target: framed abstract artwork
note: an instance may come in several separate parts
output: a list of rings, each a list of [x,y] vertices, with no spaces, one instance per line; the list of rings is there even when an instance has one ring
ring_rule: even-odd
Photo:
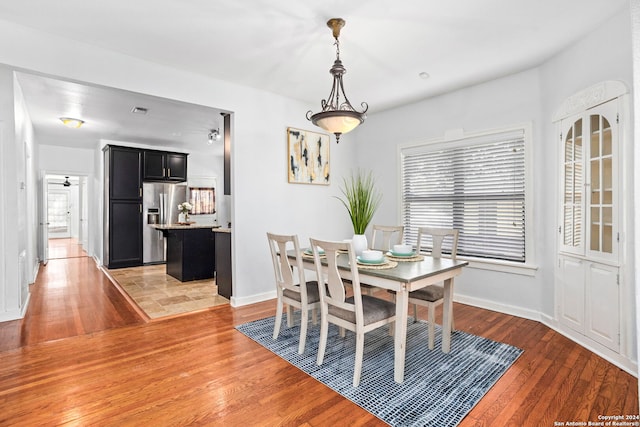
[[[287,131],[288,157],[288,183],[294,183],[315,184],[328,185],[330,182],[330,165],[329,161],[330,147],[330,135],[289,127]]]

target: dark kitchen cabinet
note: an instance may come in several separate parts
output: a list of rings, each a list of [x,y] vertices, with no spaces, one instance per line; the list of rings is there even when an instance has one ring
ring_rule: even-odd
[[[143,169],[143,179],[146,181],[162,181],[183,182],[187,180],[187,154],[183,153],[175,153],[152,150],[144,150]]]
[[[110,199],[127,200],[139,200],[142,196],[142,179],[140,171],[142,157],[142,153],[139,149],[135,149],[123,147],[108,146],[109,166],[108,170],[109,192]]]
[[[216,283],[218,290],[218,294],[230,300],[232,293],[232,274],[231,251],[231,232],[217,231],[215,234],[215,257]]]
[[[117,268],[143,265],[142,233],[142,150],[133,148],[107,145],[104,149],[105,170],[105,192],[104,249],[105,263],[108,268]]]
[[[183,229],[173,229],[167,230],[167,265],[166,270],[169,275],[183,282],[197,280],[213,278],[215,269],[215,246],[214,233],[211,228],[185,228]]]
[[[142,217],[140,203],[136,201],[120,200],[111,200],[109,204],[109,257],[108,268],[114,268],[129,267],[142,265]]]

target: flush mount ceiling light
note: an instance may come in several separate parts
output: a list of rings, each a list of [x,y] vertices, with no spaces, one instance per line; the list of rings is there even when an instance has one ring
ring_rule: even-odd
[[[209,145],[213,144],[214,141],[218,141],[220,138],[220,133],[218,129],[213,129],[209,132],[208,137],[208,143]]]
[[[82,120],[73,118],[65,117],[61,117],[59,118],[64,125],[68,127],[75,128],[80,128],[85,122]]]
[[[333,35],[335,39],[336,53],[336,59],[329,72],[333,77],[333,85],[328,99],[323,99],[321,102],[322,111],[312,114],[312,111],[308,111],[306,116],[313,124],[322,128],[336,135],[336,142],[338,143],[341,134],[349,132],[365,121],[368,104],[364,102],[360,103],[364,111],[359,112],[354,109],[346,96],[343,86],[343,75],[347,72],[340,59],[339,38],[341,28],[345,25],[345,21],[340,18],[334,18],[327,21],[327,26],[332,29]]]

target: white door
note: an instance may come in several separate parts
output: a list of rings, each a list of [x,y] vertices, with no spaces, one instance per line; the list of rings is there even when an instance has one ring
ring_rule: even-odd
[[[80,187],[80,240],[83,250],[88,251],[88,196],[87,181],[87,177],[80,177],[79,183]]]
[[[49,239],[54,238],[67,238],[71,237],[70,228],[70,192],[66,189],[53,189],[49,188],[47,196],[47,218]]]
[[[48,238],[49,240],[48,231],[48,180],[44,175],[41,180],[41,208],[40,217],[41,239],[41,248],[42,246],[41,260],[44,265],[46,265],[48,261]]]

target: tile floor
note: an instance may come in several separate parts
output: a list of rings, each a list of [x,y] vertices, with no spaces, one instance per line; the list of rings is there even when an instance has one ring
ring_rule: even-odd
[[[166,267],[163,263],[159,265],[114,269],[108,270],[109,274],[120,286],[151,319],[182,314],[224,304],[229,304],[229,300],[217,294],[217,287],[214,279],[182,282],[166,274]]]

